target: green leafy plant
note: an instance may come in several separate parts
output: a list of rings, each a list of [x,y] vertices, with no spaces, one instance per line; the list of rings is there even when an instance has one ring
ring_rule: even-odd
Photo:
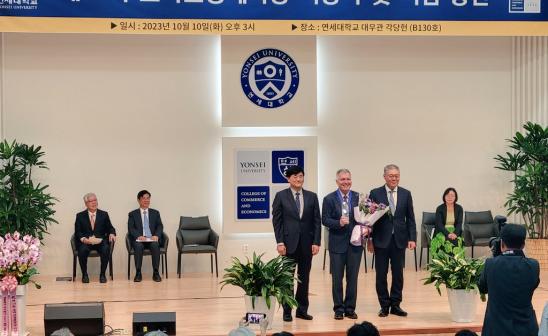
[[[442,233],[438,233],[431,242],[430,252],[432,256],[432,261],[427,265],[430,272],[430,276],[424,279],[424,285],[434,284],[439,294],[441,295],[440,285],[445,285],[446,288],[452,289],[475,290],[479,293],[478,284],[479,278],[484,266],[484,260],[480,259],[468,258],[465,255],[465,250],[463,246],[463,239],[458,236],[456,244],[446,239]],[[485,296],[481,294],[482,301],[485,301]]]
[[[18,231],[22,235],[31,235],[42,240],[49,224],[58,222],[52,217],[55,213],[53,206],[56,199],[46,191],[49,186],[34,182],[32,178],[36,169],[47,169],[46,163],[41,159],[45,154],[40,146],[31,146],[14,141],[10,143],[5,140],[0,143],[0,236]]]
[[[513,152],[507,152],[503,155],[496,155],[495,160],[499,163],[495,168],[514,173],[514,188],[512,193],[508,194],[505,205],[508,209],[509,216],[514,213],[523,216],[527,229],[529,238],[536,239],[548,239],[548,128],[528,121],[523,127],[526,133],[517,132],[513,138],[506,140]]]
[[[257,255],[254,251],[251,261],[246,256],[247,262],[243,263],[236,257],[232,257],[232,265],[225,269],[225,273],[221,282],[223,288],[227,285],[231,285],[239,287],[243,289],[245,294],[252,297],[252,306],[255,307],[255,297],[264,297],[267,307],[270,308],[271,304],[270,296],[274,296],[281,305],[288,305],[292,307],[296,307],[297,303],[293,295],[293,285],[296,278],[294,275],[295,266],[292,260],[283,256],[279,256],[265,263],[261,259],[264,254]]]

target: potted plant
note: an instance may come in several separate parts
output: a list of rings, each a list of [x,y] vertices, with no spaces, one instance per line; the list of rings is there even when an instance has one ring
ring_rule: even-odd
[[[548,249],[548,128],[532,122],[528,122],[523,126],[525,133],[517,132],[512,138],[507,140],[512,151],[495,157],[498,164],[495,168],[513,173],[513,191],[509,193],[505,204],[509,215],[514,214],[521,215],[524,219],[528,234],[527,249],[529,255],[537,251],[546,253]],[[541,267],[547,266],[548,258],[535,256],[541,263]]]
[[[258,255],[254,252],[251,260],[246,257],[247,261],[243,263],[236,257],[232,257],[232,262],[231,266],[225,269],[225,273],[221,282],[222,288],[227,285],[233,285],[242,288],[245,293],[245,299],[247,312],[265,313],[268,320],[268,328],[271,327],[276,301],[281,305],[288,305],[291,307],[296,307],[297,303],[293,295],[293,285],[295,280],[294,271],[295,266],[293,261],[283,256],[279,256],[265,263],[262,259],[263,254]]]
[[[45,154],[40,146],[31,146],[14,141],[10,143],[5,140],[0,143],[0,235],[18,232],[22,235],[30,235],[42,239],[47,230],[48,225],[58,222],[52,217],[55,213],[53,206],[56,199],[47,192],[48,185],[33,182],[33,174],[37,168],[47,169],[46,163],[41,159]]]
[[[433,258],[428,265],[430,276],[422,280],[425,280],[424,284],[434,284],[439,294],[441,295],[440,285],[444,285],[446,288],[450,305],[452,320],[456,322],[470,322],[474,319],[476,312],[477,295],[479,291],[477,284],[484,265],[484,260],[471,258],[466,258],[462,237],[457,238],[456,244],[446,239],[442,233],[438,233],[431,242],[430,252]],[[485,295],[481,294],[482,301],[485,301]]]

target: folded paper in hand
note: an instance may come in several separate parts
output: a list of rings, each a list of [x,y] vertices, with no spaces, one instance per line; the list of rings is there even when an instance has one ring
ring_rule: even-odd
[[[95,245],[99,244],[101,243],[103,239],[102,238],[94,237],[96,236],[92,236],[88,238],[88,239],[90,243],[90,244]]]

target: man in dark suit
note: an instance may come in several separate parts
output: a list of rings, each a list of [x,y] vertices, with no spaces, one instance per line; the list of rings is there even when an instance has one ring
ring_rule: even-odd
[[[87,209],[77,214],[75,222],[75,233],[76,245],[78,252],[78,257],[82,273],[82,283],[89,283],[89,277],[87,271],[87,260],[91,250],[96,250],[100,256],[100,283],[106,283],[107,279],[105,273],[109,260],[110,252],[110,243],[115,241],[116,237],[116,232],[111,222],[107,212],[98,209],[98,202],[95,193],[88,193],[83,197],[85,205]]]
[[[128,231],[133,248],[135,253],[134,258],[135,260],[136,274],[134,278],[134,282],[138,282],[142,281],[142,276],[141,269],[143,256],[143,252],[145,248],[149,249],[151,253],[153,270],[153,281],[158,282],[162,281],[159,271],[161,238],[163,233],[163,226],[159,211],[149,208],[151,195],[147,190],[143,190],[138,193],[137,197],[140,208],[132,211],[128,215]]]
[[[525,257],[522,249],[525,245],[526,231],[525,226],[514,224],[507,224],[500,230],[502,255],[487,259],[479,283],[479,288],[482,293],[488,293],[488,301],[482,331],[482,336],[537,336],[539,329],[535,312],[532,305],[532,296],[540,281],[539,274],[540,270],[538,261],[534,259]]]
[[[416,226],[413,207],[413,203],[410,191],[398,186],[400,179],[400,172],[399,167],[393,164],[389,164],[384,169],[385,185],[372,190],[369,197],[372,201],[389,205],[390,210],[374,224],[372,235],[375,257],[376,283],[376,291],[381,308],[378,314],[379,317],[386,317],[389,313],[399,316],[407,316],[407,312],[400,308],[404,280],[403,271],[405,259],[405,248],[414,249],[416,245]],[[389,293],[387,286],[387,277],[389,262],[392,270],[392,285]]]
[[[311,268],[312,256],[319,252],[321,236],[321,219],[318,199],[316,194],[302,188],[304,180],[304,172],[302,168],[297,166],[292,166],[286,170],[286,177],[291,187],[277,193],[273,202],[273,224],[277,245],[277,250],[280,255],[285,255],[296,263],[298,277],[301,282],[297,284],[296,299],[298,305],[295,317],[307,320],[312,320],[312,316],[308,314],[309,300],[308,301],[309,277]],[[292,321],[291,308],[284,305],[283,319],[287,322]]]
[[[357,284],[360,265],[363,252],[362,246],[355,246],[350,243],[351,234],[356,224],[353,212],[353,208],[358,206],[359,196],[357,192],[350,190],[352,185],[351,172],[346,169],[340,169],[336,174],[336,183],[339,189],[327,195],[323,200],[322,211],[322,223],[329,229],[329,249],[332,277],[332,290],[334,317],[337,320],[342,320],[344,316],[353,319],[357,319],[357,314],[355,313],[357,293]],[[346,269],[346,294],[343,300],[343,278]]]

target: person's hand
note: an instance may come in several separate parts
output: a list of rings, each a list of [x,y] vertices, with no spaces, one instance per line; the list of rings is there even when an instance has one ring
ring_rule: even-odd
[[[349,224],[349,217],[347,216],[341,216],[340,221],[340,226],[343,227],[344,227],[344,226]]]
[[[82,240],[82,244],[83,243],[87,245],[90,245],[91,243],[90,239],[86,237],[85,236]]]
[[[158,236],[154,236],[154,234],[151,238],[153,242],[154,240],[156,243],[159,239],[159,237]]]
[[[457,239],[457,235],[454,233],[449,233],[448,237],[450,240],[454,240]]]
[[[416,246],[416,242],[412,241],[409,241],[408,244],[408,249],[414,249]]]
[[[286,255],[286,249],[285,245],[277,245],[277,251],[279,255],[284,256]]]
[[[319,252],[320,246],[318,245],[312,245],[312,255],[317,255]]]
[[[369,240],[367,243],[367,248],[368,252],[373,253],[374,253],[374,247],[373,240]]]
[[[139,236],[138,238],[137,236],[137,241],[142,241],[146,240],[146,237],[144,236]]]
[[[117,237],[113,234],[110,234],[109,237],[109,242],[115,242],[116,238]]]

